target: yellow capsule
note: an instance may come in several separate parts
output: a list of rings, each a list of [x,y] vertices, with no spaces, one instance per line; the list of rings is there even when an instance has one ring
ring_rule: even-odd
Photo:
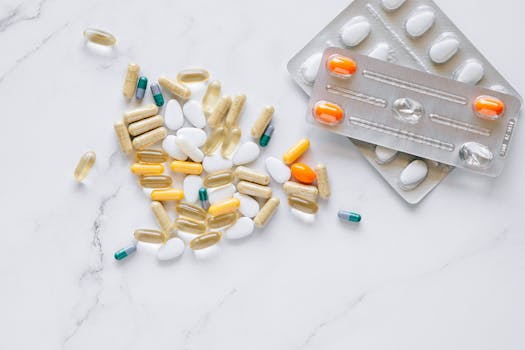
[[[231,103],[231,98],[225,94],[224,96],[220,97],[215,106],[208,119],[208,126],[211,128],[215,128],[219,127],[222,123],[230,107]]]
[[[148,117],[158,114],[158,108],[159,107],[154,104],[148,104],[130,111],[124,113],[124,119],[125,123],[129,124]]]
[[[196,237],[190,241],[189,245],[192,250],[198,250],[202,249],[207,248],[218,243],[221,239],[222,237],[222,233],[220,232],[208,232],[208,233],[200,235]]]
[[[190,83],[195,83],[204,82],[208,80],[209,78],[209,73],[206,69],[200,68],[189,68],[191,69],[187,69],[180,71],[177,75],[177,80],[178,82],[183,84]]]
[[[124,85],[123,88],[123,95],[127,98],[129,99],[134,95],[137,84],[140,69],[138,64],[133,63],[128,64]]]
[[[221,154],[223,158],[227,158],[234,152],[238,145],[240,141],[242,135],[242,131],[239,127],[235,127],[232,129],[226,129],[224,140],[222,144],[221,150]]]
[[[159,127],[134,138],[132,142],[134,148],[139,149],[144,149],[161,141],[167,136],[167,129],[164,127]]]
[[[268,200],[253,219],[255,226],[259,228],[264,227],[274,214],[279,206],[280,202],[279,198],[275,197],[273,197]]]
[[[75,169],[74,174],[75,179],[80,182],[87,176],[94,164],[96,159],[96,155],[95,152],[90,150],[82,155]]]
[[[299,158],[308,150],[310,143],[308,139],[305,138],[300,140],[287,151],[283,156],[283,162],[288,165],[292,164],[293,163]]]
[[[296,209],[307,213],[314,214],[318,211],[318,206],[316,202],[304,198],[296,195],[292,195],[288,197],[288,203],[291,207]]]
[[[239,180],[243,180],[254,183],[262,185],[268,185],[270,182],[270,177],[269,175],[244,166],[240,166],[235,169],[235,174]]]
[[[317,176],[317,180],[320,198],[326,199],[330,196],[331,192],[330,187],[326,165],[322,163],[319,163],[315,166],[314,171],[316,172]]]
[[[140,179],[140,183],[142,187],[147,188],[167,188],[171,186],[172,184],[172,179],[170,176],[164,175],[143,175]]]
[[[134,231],[134,237],[137,241],[149,243],[161,243],[165,242],[168,238],[166,233],[163,232],[158,230],[148,229],[138,229]]]
[[[238,214],[235,212],[231,212],[233,213],[229,213],[217,216],[212,216],[207,219],[207,225],[209,229],[215,229],[224,228],[232,226],[236,222],[238,218]]]
[[[128,130],[125,125],[122,121],[119,121],[114,124],[114,129],[116,133],[119,143],[120,146],[123,153],[128,154],[133,150],[133,146],[131,140]]]
[[[257,184],[245,181],[240,181],[237,185],[237,189],[239,193],[244,194],[251,196],[263,198],[270,198],[272,195],[272,190],[270,187]]]
[[[211,132],[202,148],[201,149],[206,155],[210,155],[214,153],[223,141],[225,132],[223,127],[218,127]]]
[[[212,205],[208,208],[208,213],[213,216],[217,216],[233,212],[237,210],[239,208],[240,204],[240,200],[237,198],[231,198]]]
[[[203,168],[201,164],[189,161],[181,161],[173,160],[170,166],[172,170],[172,171],[187,174],[198,175],[202,173]]]
[[[319,191],[317,187],[310,185],[306,185],[290,181],[286,181],[283,185],[284,192],[288,195],[294,195],[302,197],[309,200],[316,201]]]
[[[196,221],[188,218],[182,217],[180,217],[175,220],[175,226],[177,230],[193,234],[200,234],[204,233],[206,229],[206,225],[205,223],[201,221]]]
[[[158,79],[158,83],[164,88],[169,91],[173,94],[183,99],[188,99],[191,95],[191,90],[186,86],[182,84],[180,84],[172,80],[171,80],[164,76],[162,76]]]
[[[230,170],[222,170],[212,173],[211,173],[206,176],[205,177],[203,181],[203,186],[208,188],[217,187],[232,183],[234,180],[234,175],[232,171]]]
[[[174,224],[170,218],[162,203],[161,203],[157,201],[152,201],[151,206],[152,210],[157,221],[163,232],[167,234],[171,235],[172,232],[174,228]]]
[[[155,175],[162,174],[164,171],[164,165],[162,164],[139,163],[138,163],[133,163],[131,167],[131,170],[133,174],[139,175],[143,175],[148,174]]]
[[[198,206],[189,203],[184,202],[180,203],[176,206],[176,211],[180,217],[186,217],[192,219],[196,221],[202,221],[206,219],[207,213],[205,210]]]
[[[228,128],[232,128],[238,125],[239,119],[246,101],[246,94],[238,94],[233,97],[231,106],[225,119],[225,126]]]
[[[265,106],[258,118],[256,120],[252,127],[251,132],[251,136],[255,139],[259,139],[262,135],[270,122],[273,116],[274,110],[275,110],[273,106]]]
[[[166,188],[168,189],[154,190],[152,191],[150,195],[152,200],[155,201],[178,201],[183,199],[184,197],[184,193],[182,190],[174,188]]]
[[[220,81],[213,81],[208,84],[207,89],[202,99],[202,106],[203,110],[206,115],[210,115],[214,108],[220,96],[221,90],[221,85]]]
[[[117,40],[116,40],[115,36],[114,36],[108,32],[97,29],[91,28],[87,28],[89,29],[84,30],[83,34],[86,40],[87,40],[94,43],[105,46],[111,46],[115,44]]]
[[[167,161],[169,157],[168,154],[161,150],[149,149],[143,149],[145,150],[140,150],[136,152],[136,160],[140,162],[149,163],[163,163]]]
[[[135,122],[128,125],[128,130],[130,135],[135,136],[139,135],[152,130],[161,126],[164,124],[164,120],[162,116],[157,115],[155,116],[146,118]]]

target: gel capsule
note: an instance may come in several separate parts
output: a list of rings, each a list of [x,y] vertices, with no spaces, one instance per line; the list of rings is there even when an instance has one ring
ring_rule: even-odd
[[[152,201],[151,206],[152,210],[157,221],[163,232],[167,235],[171,235],[172,232],[174,227],[174,223],[171,220],[166,210],[162,204],[163,203],[161,203],[157,201]]]
[[[217,216],[233,212],[237,210],[239,208],[240,204],[240,200],[237,198],[231,198],[212,205],[208,208],[208,213],[213,216]]]
[[[291,207],[296,209],[307,213],[314,214],[318,211],[318,206],[316,202],[294,195],[292,195],[288,197],[288,203]]]
[[[208,210],[208,209],[210,205],[208,197],[207,189],[203,187],[201,188],[200,188],[198,193],[199,195],[199,199],[201,203],[201,205],[204,210]]]
[[[213,216],[208,218],[207,221],[207,225],[209,229],[216,229],[229,227],[233,225],[237,220],[238,216],[236,212],[232,212],[234,213],[229,213],[217,216]]]
[[[259,185],[257,184],[244,181],[240,181],[237,185],[237,189],[239,193],[251,196],[263,198],[270,198],[272,195],[272,190],[270,187],[266,186]]]
[[[221,97],[220,97],[215,106],[208,119],[208,126],[213,129],[219,127],[222,123],[231,105],[231,98],[226,95]]]
[[[254,123],[251,130],[251,134],[252,138],[257,139],[261,138],[262,135],[271,121],[272,118],[275,110],[273,106],[266,106],[264,108],[259,116]]]
[[[474,110],[477,116],[483,119],[490,120],[495,120],[501,117],[505,110],[505,104],[499,99],[494,97],[488,96],[478,96],[474,102]]]
[[[197,250],[204,249],[216,244],[220,241],[222,237],[222,233],[220,232],[209,232],[207,233],[199,236],[195,238],[190,241],[189,245],[192,250]]]
[[[129,124],[142,119],[158,114],[159,109],[158,108],[155,104],[146,104],[146,105],[124,113],[124,119],[125,123]]]
[[[135,253],[137,249],[136,244],[134,241],[132,244],[121,249],[114,253],[114,258],[117,260],[122,260],[134,253]]]
[[[171,163],[170,168],[171,166],[172,171],[177,172],[188,174],[197,175],[201,174],[203,169],[202,165],[199,163],[192,162],[188,161],[178,161],[176,160]]]
[[[361,221],[361,216],[360,214],[345,210],[341,210],[338,212],[338,216],[341,220],[346,221],[348,221],[357,223]]]
[[[145,163],[162,163],[166,162],[169,158],[168,154],[161,150],[151,149],[143,149],[145,150],[140,150],[136,152],[135,156],[137,161]]]
[[[162,174],[164,171],[164,165],[162,164],[158,164],[138,163],[134,163],[131,167],[131,171],[133,174],[140,175],[150,174],[155,175]]]
[[[268,174],[261,172],[255,170],[244,166],[240,166],[235,169],[235,175],[240,179],[238,180],[243,180],[261,185],[268,185],[270,182],[270,177]]]
[[[219,80],[210,82],[204,95],[202,99],[202,104],[203,110],[206,115],[210,115],[214,108],[220,96],[221,90],[221,84]]]
[[[328,59],[326,63],[327,69],[332,75],[343,78],[347,78],[351,76],[356,72],[357,68],[357,64],[353,59],[340,55],[333,55]]]
[[[87,176],[94,164],[96,159],[96,155],[94,151],[89,151],[84,154],[83,154],[78,163],[75,169],[74,174],[75,179],[79,182],[80,182],[85,179],[86,175]]]
[[[184,197],[184,191],[174,188],[166,188],[168,189],[153,190],[150,195],[152,201],[178,201],[183,199]]]
[[[155,103],[158,107],[160,107],[164,105],[164,98],[161,91],[159,85],[156,83],[154,83],[150,85],[150,87]]]
[[[206,227],[205,223],[201,221],[196,221],[188,218],[182,217],[180,217],[175,220],[175,226],[177,230],[193,234],[199,234],[199,235],[205,232],[206,228]]]
[[[257,214],[253,220],[255,226],[259,228],[264,227],[274,214],[279,206],[280,202],[279,198],[275,197],[272,197],[267,201]]]
[[[166,241],[167,239],[166,234],[163,232],[158,230],[148,229],[138,229],[134,231],[134,237],[137,241],[149,243],[162,243]]]
[[[139,69],[140,69],[138,65],[134,63],[130,63],[129,65],[128,63],[127,71],[123,88],[123,94],[126,98],[130,98],[134,95],[137,84]]]
[[[316,180],[316,173],[307,165],[303,163],[294,163],[291,167],[291,173],[294,178],[301,183],[310,185],[311,184]]]
[[[286,151],[282,158],[284,163],[288,165],[292,164],[293,163],[305,153],[308,149],[310,145],[310,141],[305,138],[300,140],[294,145]]]
[[[238,94],[233,97],[231,106],[225,119],[225,127],[232,128],[238,125],[238,122],[246,100],[246,94]]]
[[[147,188],[167,188],[171,186],[172,184],[172,179],[170,176],[162,175],[143,175],[140,179],[140,183],[142,187]]]
[[[173,94],[183,99],[188,99],[191,95],[191,91],[189,88],[182,84],[180,84],[163,76],[161,76],[158,80],[159,84],[164,88],[169,91]]]
[[[149,117],[133,123],[128,126],[128,130],[129,134],[133,136],[137,136],[162,126],[164,123],[164,118],[159,115],[155,115],[157,116]]]
[[[259,141],[260,146],[262,147],[266,147],[271,139],[272,135],[274,131],[274,126],[270,123],[266,128],[261,137]]]
[[[134,138],[132,142],[134,148],[139,149],[144,149],[154,144],[163,140],[167,135],[167,129],[164,127],[159,127]]]
[[[313,114],[316,120],[321,123],[329,125],[335,125],[339,123],[343,120],[344,116],[344,112],[342,108],[336,104],[330,102],[324,101],[320,101],[315,104]]]
[[[176,207],[176,211],[180,217],[185,217],[198,221],[202,221],[206,219],[207,213],[204,209],[195,205],[188,203],[182,202],[184,203],[179,203]]]
[[[187,69],[180,71],[177,75],[177,80],[178,82],[183,84],[192,83],[198,83],[207,81],[209,78],[209,73],[206,69],[200,68],[189,68],[191,69]]]
[[[138,80],[137,86],[135,94],[136,99],[141,100],[144,98],[146,89],[147,87],[148,80],[147,77],[143,76],[140,76]]]
[[[208,156],[213,154],[221,144],[223,141],[225,132],[223,127],[218,127],[211,132],[201,150]]]
[[[114,124],[114,129],[118,139],[121,149],[125,154],[129,154],[133,149],[133,147],[131,139],[127,128],[123,122],[119,121]]]
[[[85,30],[84,30],[83,34],[86,40],[87,40],[94,43],[105,46],[111,46],[115,44],[117,40],[116,40],[115,36],[114,36],[108,32],[97,29],[89,28]]]
[[[226,131],[222,145],[221,150],[221,154],[224,158],[228,158],[234,151],[238,145],[240,141],[242,135],[242,131],[239,127],[235,127],[231,129],[226,129]]]
[[[234,180],[234,175],[232,171],[230,170],[221,170],[223,171],[218,171],[207,175],[204,179],[203,182],[204,186],[210,188],[215,187],[219,187],[228,184],[232,183]]]

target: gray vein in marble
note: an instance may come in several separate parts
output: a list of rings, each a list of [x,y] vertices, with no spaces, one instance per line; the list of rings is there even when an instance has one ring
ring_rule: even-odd
[[[25,3],[21,3],[8,13],[7,15],[0,19],[0,33],[4,32],[10,27],[18,23],[26,21],[31,21],[40,18],[42,13],[42,9],[48,0],[41,0],[38,4],[36,10],[32,13],[24,13],[23,8]]]

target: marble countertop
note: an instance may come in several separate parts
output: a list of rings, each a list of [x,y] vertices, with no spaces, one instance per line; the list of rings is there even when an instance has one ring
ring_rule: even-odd
[[[347,140],[318,130],[302,122],[307,99],[286,72],[286,61],[348,3],[340,0],[307,4],[303,1],[128,1],[4,0],[0,5],[0,101],[2,106],[1,171],[2,242],[0,246],[0,313],[0,349],[382,349],[433,349],[522,350],[525,346],[525,232],[522,217],[525,208],[524,163],[520,161],[525,144],[525,128],[518,126],[505,172],[495,180],[456,170],[426,199],[416,207],[405,205]],[[205,66],[229,93],[244,92],[249,96],[241,127],[246,131],[263,104],[276,105],[275,135],[257,166],[262,166],[264,156],[279,155],[296,140],[307,135],[313,144],[306,161],[323,160],[329,167],[334,196],[321,206],[316,222],[309,226],[294,218],[285,204],[266,228],[241,242],[222,242],[219,255],[198,261],[189,250],[175,263],[159,264],[152,249],[141,246],[137,254],[123,263],[114,262],[113,252],[128,242],[134,228],[154,226],[148,202],[129,170],[130,161],[119,152],[112,126],[127,107],[120,93],[126,65],[131,61],[139,63],[147,76],[171,75],[188,66]],[[524,44],[519,35],[525,32],[524,3],[513,1],[440,0],[439,4],[521,94],[525,95]],[[116,49],[97,53],[85,46],[82,31],[89,26],[107,29],[118,37]],[[84,185],[76,185],[72,175],[77,160],[88,148],[97,151],[97,164]],[[353,227],[337,220],[336,212],[343,207],[362,213],[362,223]],[[285,195],[274,186],[282,200]]]

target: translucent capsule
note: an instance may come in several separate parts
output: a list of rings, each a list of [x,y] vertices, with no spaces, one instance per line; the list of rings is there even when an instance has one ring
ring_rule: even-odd
[[[216,244],[220,241],[222,237],[222,233],[220,232],[208,232],[208,233],[200,235],[190,241],[189,245],[192,250],[198,250],[207,248]]]
[[[158,108],[155,104],[146,104],[146,105],[124,113],[124,119],[125,123],[129,124],[142,119],[158,114],[159,109]]]
[[[170,168],[171,166],[172,171],[187,174],[198,175],[202,173],[203,168],[201,164],[199,163],[192,162],[188,161],[178,161],[176,160],[171,163]]]
[[[207,81],[209,78],[209,73],[206,69],[200,68],[189,68],[191,69],[187,69],[180,71],[177,75],[177,80],[178,82],[183,84],[192,83],[198,83]]]
[[[158,127],[160,127],[164,124],[164,120],[162,116],[158,115],[146,118],[136,122],[132,123],[128,126],[128,131],[130,135],[135,136],[140,135],[144,133],[152,130]]]
[[[172,184],[172,179],[170,176],[164,175],[143,175],[140,179],[140,183],[142,187],[147,188],[167,188],[171,186]]]
[[[170,218],[162,203],[161,203],[157,201],[152,201],[151,206],[152,210],[157,221],[163,232],[164,232],[169,236],[172,232],[174,228],[174,224]]]
[[[307,165],[303,163],[294,163],[291,167],[291,173],[294,178],[301,183],[310,185],[311,184],[316,180],[316,173]]]
[[[296,195],[292,195],[288,197],[288,203],[291,207],[296,209],[307,213],[314,214],[318,211],[318,206],[316,202],[307,199]]]
[[[327,61],[326,66],[327,70],[333,75],[342,78],[347,78],[351,76],[356,72],[357,68],[357,64],[353,59],[340,55],[334,55],[329,57]]]
[[[231,106],[225,119],[225,126],[228,128],[232,128],[238,125],[239,119],[246,101],[246,94],[238,94],[233,97]]]
[[[183,199],[184,197],[184,191],[174,188],[167,188],[169,189],[153,190],[150,195],[150,196],[153,201],[178,201]]]
[[[138,80],[137,86],[135,94],[136,99],[141,100],[144,98],[146,89],[147,87],[148,81],[147,77],[143,76],[140,76]]]
[[[206,115],[210,115],[214,108],[220,96],[221,90],[221,84],[219,80],[210,82],[204,95],[202,99],[202,104],[203,110]]]
[[[207,175],[204,179],[203,182],[204,186],[210,188],[217,187],[232,183],[234,180],[234,176],[233,171],[229,170],[221,170],[223,171],[218,171]]]
[[[183,202],[179,203],[176,207],[176,212],[177,212],[179,216],[185,217],[198,221],[202,221],[206,219],[207,213],[204,209],[195,205],[189,203]]]
[[[221,154],[224,158],[228,158],[234,152],[238,145],[240,141],[242,135],[242,131],[239,127],[235,127],[231,129],[226,129],[224,140],[222,144],[221,150]]]
[[[124,154],[129,154],[133,149],[133,147],[131,139],[128,130],[126,126],[122,121],[119,121],[114,124],[114,129],[118,139],[120,147]]]
[[[317,182],[318,186],[319,194],[321,198],[326,199],[330,196],[331,192],[328,175],[326,165],[322,163],[319,163],[315,166],[314,171],[316,172],[317,176]]]
[[[292,164],[293,163],[299,158],[308,150],[310,143],[311,142],[307,139],[305,138],[300,140],[294,145],[286,151],[282,158],[284,163],[288,165]]]
[[[274,214],[279,206],[280,202],[279,198],[275,197],[272,197],[267,201],[257,214],[253,220],[255,224],[255,226],[259,228],[264,227]]]
[[[231,105],[231,98],[225,94],[224,96],[220,97],[215,106],[208,119],[208,126],[213,129],[219,127],[222,123]]]
[[[187,86],[178,83],[165,77],[166,76],[161,76],[158,80],[159,84],[164,88],[172,93],[172,94],[177,96],[183,99],[188,99],[191,95],[191,91]]]
[[[155,83],[154,83],[150,85],[150,89],[152,93],[155,103],[158,107],[160,107],[164,105],[164,98],[160,89],[159,84]]]
[[[271,139],[272,135],[274,131],[274,127],[273,124],[270,123],[266,128],[261,137],[259,141],[260,146],[262,147],[266,147]]]
[[[206,225],[205,223],[201,221],[196,221],[188,218],[182,217],[180,217],[175,220],[175,226],[177,230],[193,234],[200,234],[204,233],[206,229]]]
[[[339,123],[343,120],[344,116],[344,112],[342,108],[337,104],[325,101],[318,101],[314,107],[313,114],[316,120],[321,123],[329,125],[335,125]]]
[[[85,179],[86,175],[87,176],[94,164],[96,159],[96,155],[95,152],[90,150],[82,155],[75,169],[74,174],[75,179],[79,182],[80,182]]]
[[[293,195],[305,198],[312,201],[316,201],[318,196],[319,191],[317,187],[309,185],[306,185],[290,181],[288,181],[283,184],[283,188],[285,192],[288,196]]]
[[[221,144],[223,142],[224,136],[224,128],[222,127],[218,127],[211,132],[201,150],[208,156],[214,153]]]
[[[137,161],[145,163],[162,163],[166,162],[169,158],[168,154],[161,150],[151,149],[143,149],[145,150],[140,150],[136,152],[135,157]]]
[[[94,43],[105,46],[111,46],[115,44],[117,40],[116,40],[115,36],[114,36],[108,32],[97,29],[91,28],[87,28],[89,29],[84,30],[83,34],[86,40],[87,40]]]
[[[201,203],[201,205],[204,210],[208,210],[208,209],[210,205],[208,197],[207,189],[203,187],[201,188],[200,188],[198,193],[199,195],[199,199]]]
[[[209,217],[207,220],[207,225],[209,229],[216,229],[229,227],[233,225],[237,221],[238,215],[235,211],[231,213],[224,214],[222,215]]]
[[[240,181],[237,185],[237,188],[238,192],[244,194],[256,197],[265,198],[270,198],[272,195],[272,190],[270,187],[244,181]]]
[[[505,110],[505,106],[504,102],[497,98],[489,96],[478,96],[474,102],[474,110],[477,116],[483,119],[490,120],[495,120],[502,116]]]
[[[268,106],[264,107],[261,113],[254,123],[251,130],[251,136],[255,139],[259,139],[262,135],[270,122],[273,116],[273,114],[275,110],[273,106]]]
[[[208,208],[208,213],[213,216],[217,216],[233,212],[237,210],[239,208],[240,204],[240,200],[237,198],[231,198],[212,205]]]
[[[158,174],[162,174],[164,171],[164,165],[162,164],[139,163],[138,163],[133,163],[131,167],[131,172],[134,174],[138,175],[153,174],[157,175]]]
[[[341,220],[346,221],[348,221],[357,223],[361,221],[361,216],[360,214],[345,210],[341,210],[338,212],[338,216]]]
[[[134,138],[132,142],[134,148],[139,149],[144,149],[155,144],[156,143],[162,141],[167,135],[167,129],[164,127],[159,127]]]
[[[126,98],[130,98],[134,95],[137,84],[138,77],[139,71],[139,65],[132,63],[128,64],[124,85],[123,88],[123,94]]]
[[[237,176],[239,180],[243,180],[261,185],[268,185],[270,182],[270,176],[267,174],[244,166],[240,166],[235,169],[235,176]]]
[[[149,229],[138,229],[134,231],[134,237],[137,241],[149,243],[162,243],[166,241],[168,239],[165,233],[161,231],[157,230]]]
[[[114,253],[114,258],[117,260],[122,260],[134,253],[135,253],[137,249],[135,241],[129,245],[121,249]]]

